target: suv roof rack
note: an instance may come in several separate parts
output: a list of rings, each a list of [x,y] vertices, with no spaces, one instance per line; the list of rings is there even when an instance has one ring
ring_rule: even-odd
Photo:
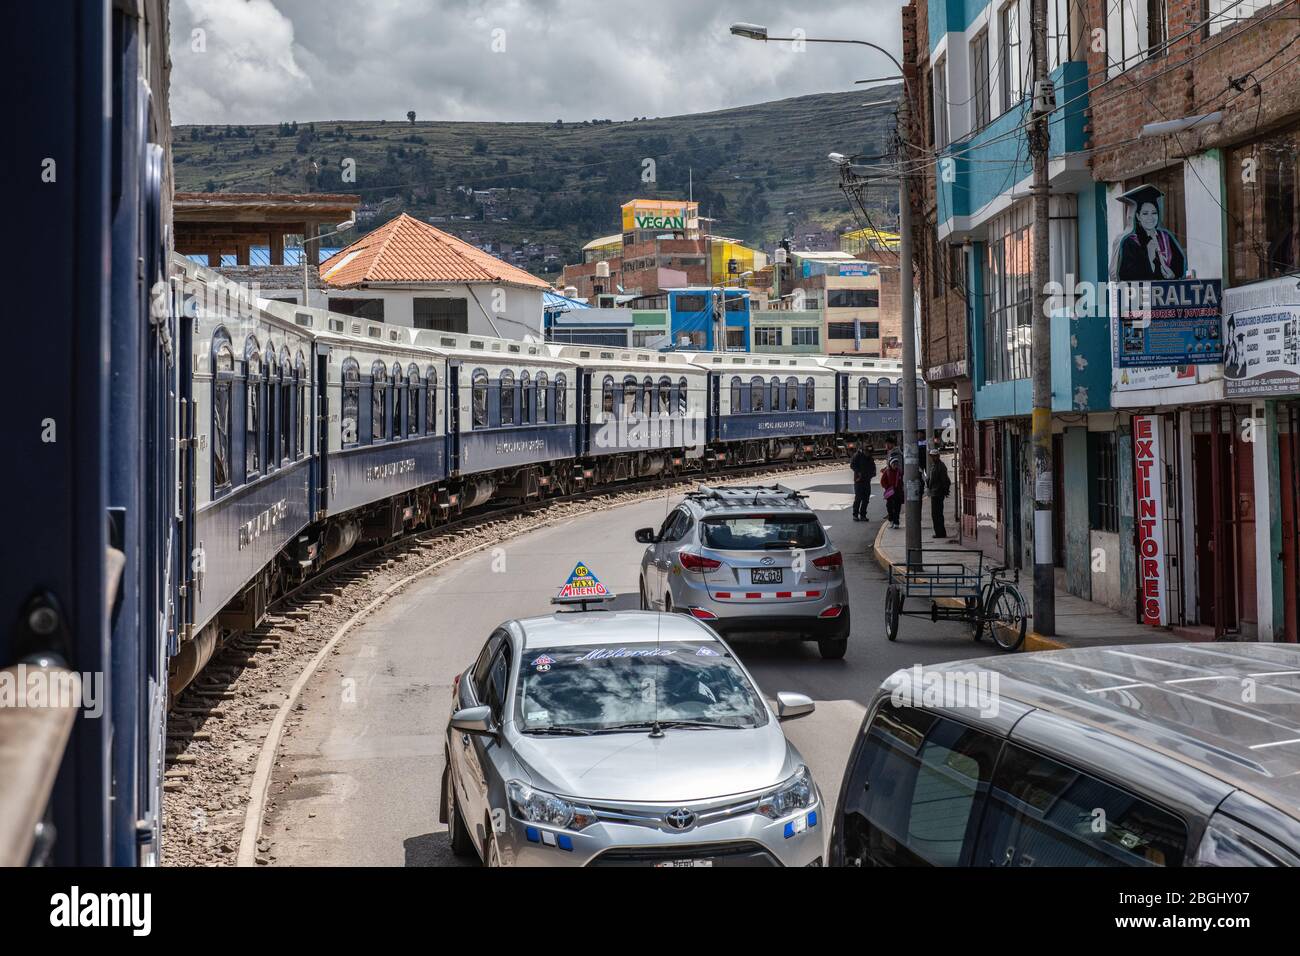
[[[737,506],[741,505],[753,507],[763,504],[785,504],[790,506],[808,508],[804,502],[808,495],[780,484],[764,485],[735,485],[719,487],[701,485],[694,491],[689,492],[683,497],[705,504]]]

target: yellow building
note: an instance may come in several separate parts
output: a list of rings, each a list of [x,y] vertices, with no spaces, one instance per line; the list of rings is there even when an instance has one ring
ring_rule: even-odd
[[[698,203],[678,200],[634,199],[622,205],[622,229],[625,237],[632,233],[632,239],[624,238],[624,245],[672,233],[676,238],[695,239],[699,237],[699,222]]]
[[[855,256],[867,253],[885,251],[897,253],[901,238],[896,234],[867,227],[842,234],[840,238],[840,250]]]

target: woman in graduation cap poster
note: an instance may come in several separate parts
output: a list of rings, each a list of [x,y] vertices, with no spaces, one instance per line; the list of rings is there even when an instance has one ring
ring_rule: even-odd
[[[1113,257],[1111,271],[1113,281],[1135,281],[1175,280],[1184,278],[1185,258],[1183,251],[1172,233],[1161,227],[1163,195],[1159,189],[1150,185],[1142,185],[1126,192],[1118,198],[1132,209],[1132,229],[1119,240]]]

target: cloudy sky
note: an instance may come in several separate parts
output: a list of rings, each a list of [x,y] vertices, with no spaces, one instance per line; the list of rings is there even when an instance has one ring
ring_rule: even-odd
[[[728,35],[729,24],[738,20],[766,24],[773,35],[867,39],[900,53],[899,0],[701,0],[194,0],[172,0],[172,114],[174,123],[252,123],[400,118],[413,108],[419,120],[545,121],[668,116],[737,106],[811,93],[852,89],[855,79],[886,76],[894,71],[886,57],[860,46],[810,44],[798,52],[790,44],[760,43]]]

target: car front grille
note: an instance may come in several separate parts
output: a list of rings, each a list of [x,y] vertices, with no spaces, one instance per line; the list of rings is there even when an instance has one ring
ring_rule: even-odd
[[[649,827],[672,833],[684,832],[666,822],[666,815],[679,806],[647,807],[639,807],[587,804],[601,822]],[[734,817],[753,813],[759,804],[759,797],[755,795],[729,804],[705,806],[686,804],[680,806],[696,815],[688,830]]]
[[[612,866],[633,867],[675,863],[679,862],[683,865],[707,864],[716,867],[776,867],[781,865],[777,859],[761,845],[753,842],[696,844],[673,847],[654,847],[616,848],[601,853],[590,862],[589,866]]]

